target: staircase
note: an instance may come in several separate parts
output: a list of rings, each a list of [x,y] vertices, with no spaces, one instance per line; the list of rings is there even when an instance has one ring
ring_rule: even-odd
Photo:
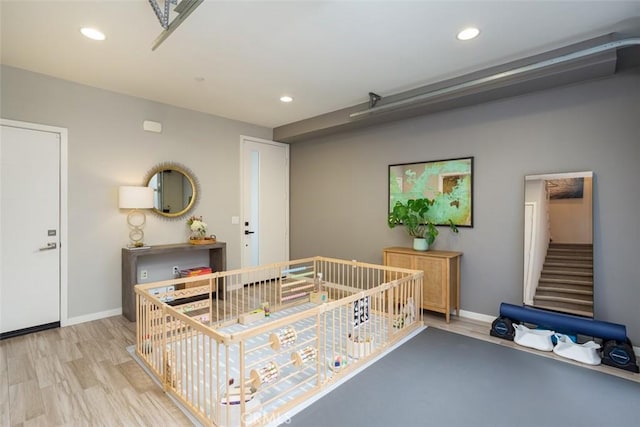
[[[534,298],[534,303],[536,307],[589,317],[593,317],[593,249],[592,244],[570,244],[550,243]]]

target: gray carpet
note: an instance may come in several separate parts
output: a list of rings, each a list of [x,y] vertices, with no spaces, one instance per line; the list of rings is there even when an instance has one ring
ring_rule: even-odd
[[[444,426],[451,427],[492,426],[561,426],[565,427],[584,426],[638,425],[640,405],[640,383],[627,380],[533,354],[432,328],[428,328],[371,366],[293,417],[288,425],[309,427],[344,426]]]

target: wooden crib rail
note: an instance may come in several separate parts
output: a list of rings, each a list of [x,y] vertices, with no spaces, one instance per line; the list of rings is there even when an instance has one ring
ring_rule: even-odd
[[[394,344],[423,325],[420,307],[423,272],[322,257],[315,257],[248,269],[220,272],[194,278],[182,278],[136,286],[137,324],[136,353],[167,391],[194,414],[203,425],[261,425],[278,420],[288,411],[373,358],[388,350]],[[239,317],[261,307],[271,310],[272,317],[256,316],[253,324],[238,325]],[[328,298],[322,303],[311,302],[310,292],[325,292]],[[192,288],[185,284],[200,281]]]

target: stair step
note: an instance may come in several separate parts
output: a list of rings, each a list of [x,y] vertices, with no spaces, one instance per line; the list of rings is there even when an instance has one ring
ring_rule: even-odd
[[[583,261],[593,263],[593,256],[584,254],[567,254],[563,253],[559,254],[555,254],[547,253],[546,260],[564,260],[579,261]]]
[[[583,259],[592,260],[593,256],[591,253],[583,252],[556,251],[552,250],[548,250],[546,254],[546,258],[553,257],[563,257],[566,259]]]
[[[555,289],[559,291],[575,291],[578,293],[593,293],[593,286],[589,285],[582,284],[566,283],[556,283],[540,282],[537,288]]]
[[[581,268],[585,269],[592,270],[592,262],[588,261],[571,259],[560,259],[562,260],[554,259],[550,259],[548,256],[544,263],[544,266],[555,267],[577,268]]]
[[[550,301],[570,303],[579,305],[584,306],[593,306],[593,295],[583,294],[575,294],[562,292],[552,291],[546,291],[538,289],[534,297],[534,300],[545,301]]]
[[[577,276],[570,277],[562,276],[550,276],[544,277],[540,276],[539,285],[552,283],[557,284],[577,285],[582,286],[588,286],[593,287],[593,279],[584,278]]]
[[[550,242],[534,299],[535,306],[540,308],[574,314],[587,317],[593,317],[593,245],[589,244],[556,243]]]
[[[566,243],[560,243],[550,242],[548,247],[555,249],[566,249],[586,251],[590,251],[594,248],[592,244]]]
[[[549,275],[572,276],[593,277],[593,271],[589,269],[585,269],[581,268],[579,269],[547,268],[543,268],[541,275]]]
[[[560,303],[574,304],[580,306],[593,307],[593,300],[585,300],[555,296],[545,296],[543,295],[539,296],[536,294],[533,301],[540,301]]]
[[[573,314],[586,317],[593,317],[593,310],[577,308],[578,307],[561,307],[554,304],[535,303],[535,307],[538,308],[550,310],[555,311],[561,311],[566,313]]]
[[[591,296],[593,299],[593,292],[592,288],[588,288],[584,287],[583,289],[578,289],[561,287],[551,286],[538,286],[537,292],[549,293],[553,292],[554,293],[559,293],[566,294]]]
[[[547,249],[547,253],[559,256],[571,256],[573,255],[578,256],[593,257],[593,250],[575,250],[549,247]]]

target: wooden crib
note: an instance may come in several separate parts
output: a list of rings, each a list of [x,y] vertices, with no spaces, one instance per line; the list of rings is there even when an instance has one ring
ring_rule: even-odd
[[[137,333],[136,354],[168,392],[205,425],[238,426],[277,424],[283,421],[286,413],[374,357],[388,350],[394,344],[423,325],[418,303],[421,299],[423,272],[322,257],[315,257],[238,270],[217,272],[207,275],[146,284],[136,286]]]

